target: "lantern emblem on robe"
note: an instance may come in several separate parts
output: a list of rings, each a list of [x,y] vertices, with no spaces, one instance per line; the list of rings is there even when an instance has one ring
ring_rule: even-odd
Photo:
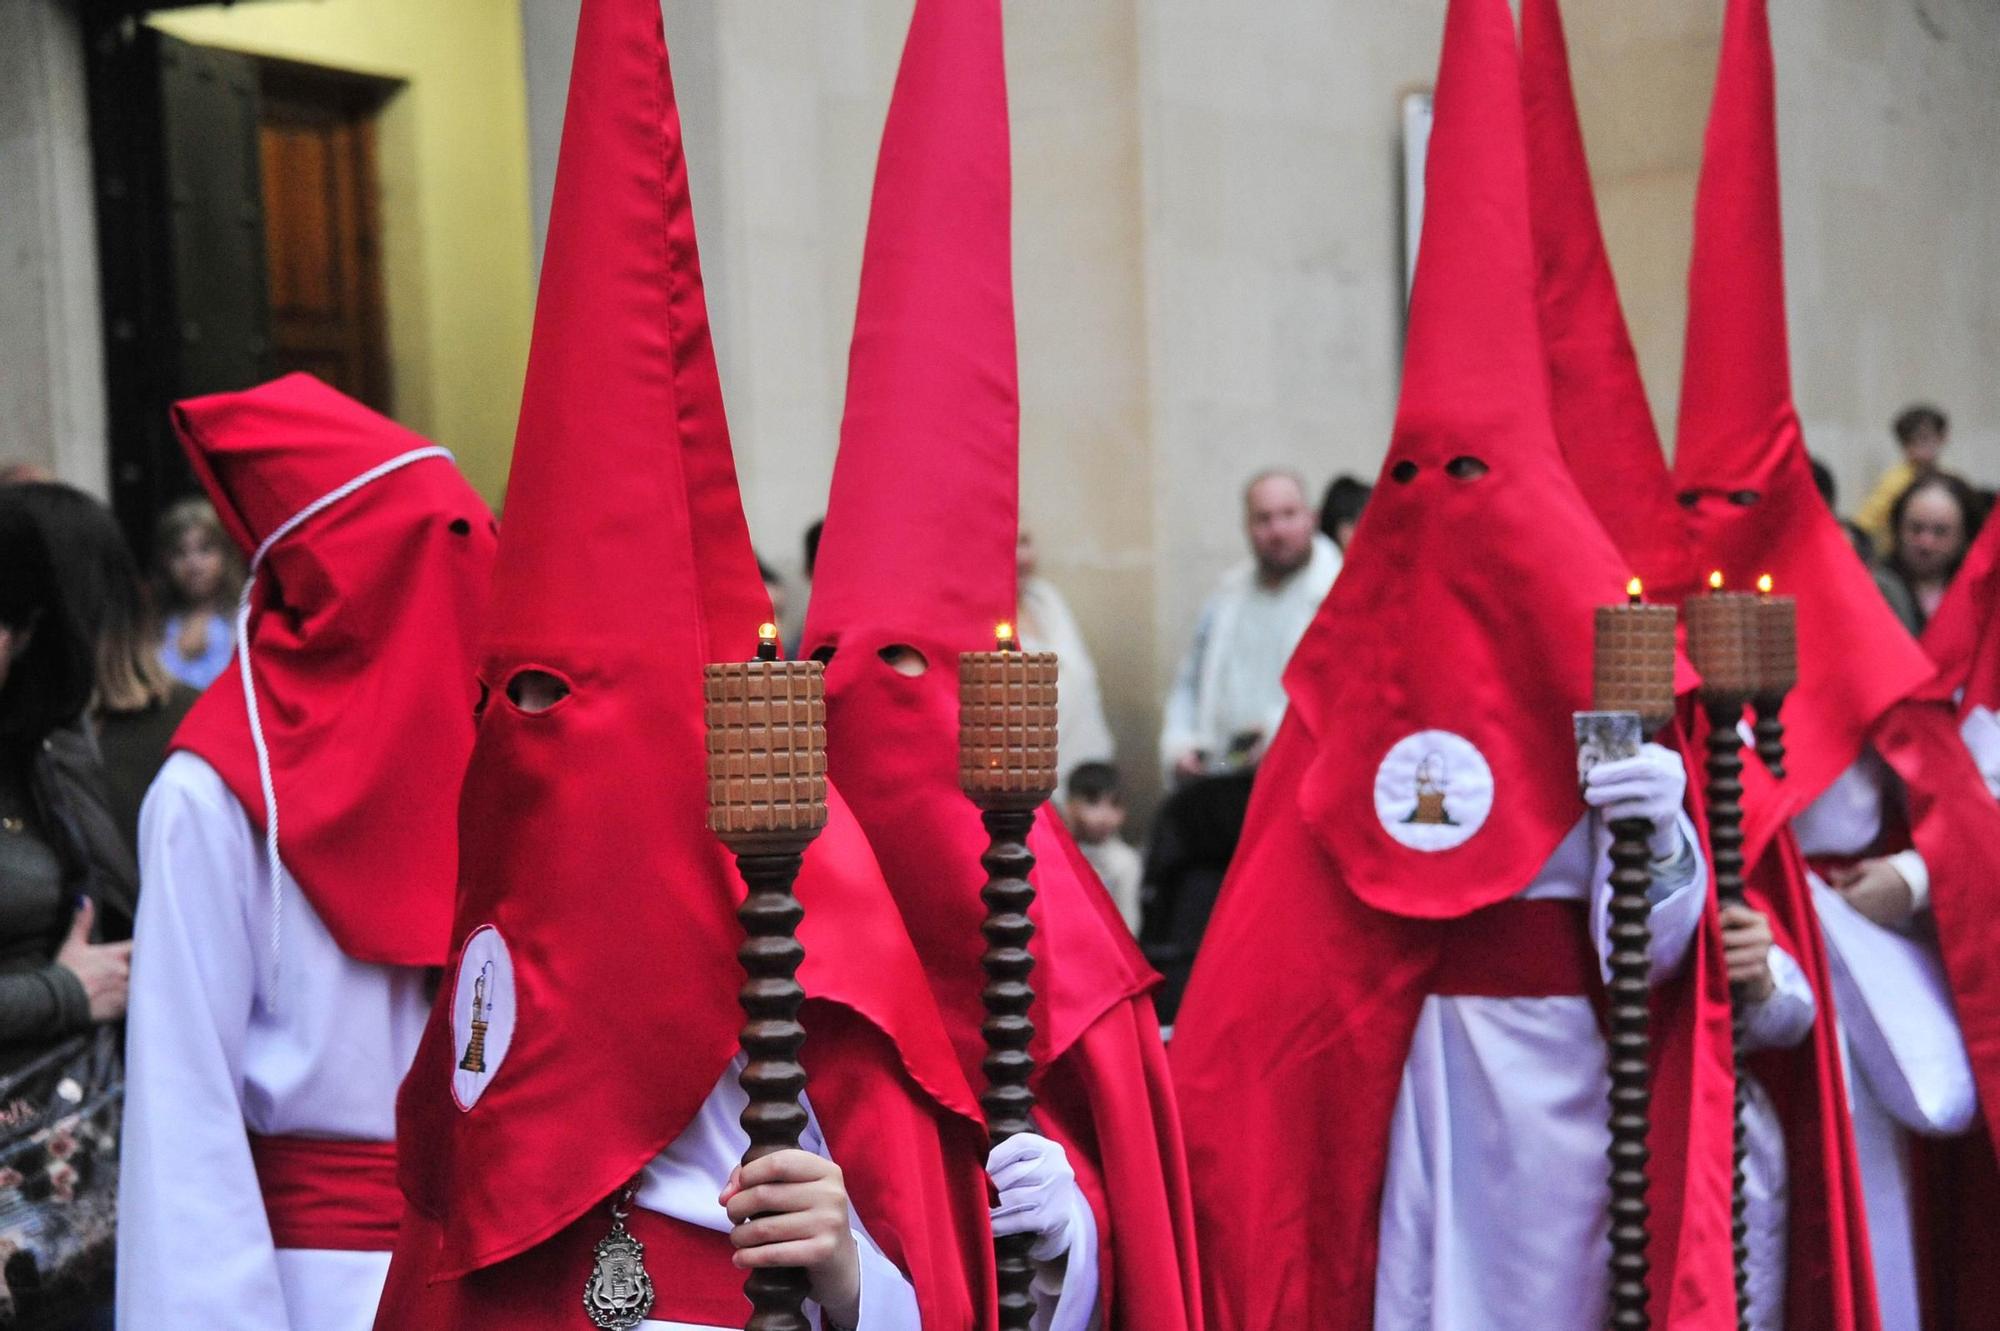
[[[1441,826],[1456,826],[1456,820],[1452,818],[1446,804],[1449,792],[1449,779],[1444,758],[1440,753],[1433,752],[1426,755],[1418,767],[1415,779],[1416,804],[1405,821],[1414,824]]]
[[[1462,735],[1434,727],[1409,734],[1390,748],[1377,771],[1373,794],[1374,811],[1382,829],[1399,846],[1425,853],[1441,853],[1460,847],[1482,829],[1493,807],[1495,785],[1492,769],[1478,749]]]
[[[470,1039],[459,1066],[462,1070],[477,1074],[486,1072],[485,1044],[491,1006],[487,998],[487,988],[492,965],[489,961],[483,966],[475,984],[470,1017]]]

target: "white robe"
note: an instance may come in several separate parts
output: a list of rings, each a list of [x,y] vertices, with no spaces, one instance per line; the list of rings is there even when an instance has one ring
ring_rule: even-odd
[[[1403,1072],[1392,1125],[1381,1215],[1375,1314],[1377,1331],[1595,1331],[1605,1323],[1609,1298],[1607,1053],[1593,1003],[1585,997],[1508,998],[1432,996],[1425,999]],[[1609,841],[1595,815],[1581,820],[1517,899],[1587,900],[1600,958],[1608,957]],[[1654,885],[1652,971],[1655,982],[1680,968],[1701,919],[1706,876],[1684,821],[1685,850]]]
[[[1810,877],[1817,912],[1828,947],[1883,1331],[1921,1331],[1907,1132],[1950,1136],[1969,1129],[1977,1113],[1976,1088],[1937,951],[1920,933],[1887,929],[1864,918],[1815,874]],[[1801,846],[1808,854],[1849,855],[1865,852],[1879,837],[1891,774],[1872,751],[1851,767],[1794,822]],[[1928,875],[1915,851],[1893,857],[1916,891],[1920,912],[1928,896]]]
[[[190,753],[170,756],[147,797],[141,817],[141,893],[132,970],[118,1245],[117,1318],[122,1331],[369,1331],[389,1264],[389,1253],[274,1250],[247,1133],[388,1142],[394,1138],[396,1090],[415,1053],[431,1005],[424,971],[358,963],[344,955],[297,886],[286,880],[277,989],[271,989],[271,901],[263,842],[239,802],[207,763]]]
[[[1782,1122],[1762,1085],[1748,1077],[1745,1110],[1745,1184],[1750,1322],[1755,1331],[1783,1331],[1788,1262],[1789,1192],[1788,1162]],[[1816,1014],[1816,998],[1797,961],[1781,948],[1773,947],[1769,961],[1774,981],[1773,993],[1749,1010],[1744,1048],[1749,1051],[1795,1047],[1809,1034]]]
[[[1180,754],[1192,749],[1205,752],[1212,763],[1224,760],[1235,735],[1244,730],[1259,729],[1266,741],[1274,737],[1287,707],[1281,679],[1286,663],[1312,621],[1343,565],[1339,550],[1324,535],[1314,535],[1309,562],[1277,589],[1260,586],[1255,565],[1247,562],[1228,573],[1204,607],[1192,643],[1179,668],[1164,711],[1159,757],[1169,786]],[[1246,621],[1261,625],[1264,632],[1244,632]]]

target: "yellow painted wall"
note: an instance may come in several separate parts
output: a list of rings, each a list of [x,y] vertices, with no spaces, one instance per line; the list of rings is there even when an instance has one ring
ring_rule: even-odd
[[[232,8],[205,6],[158,17],[156,27],[186,41],[397,79],[407,84],[382,111],[378,137],[386,296],[396,414],[404,423],[454,450],[472,482],[496,502],[504,487],[530,333],[534,295],[525,91],[518,0],[265,0]]]

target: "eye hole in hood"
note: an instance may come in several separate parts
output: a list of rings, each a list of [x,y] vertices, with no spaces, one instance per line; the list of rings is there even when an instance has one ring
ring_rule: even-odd
[[[1452,478],[1463,481],[1472,481],[1480,479],[1487,475],[1491,469],[1482,459],[1469,455],[1461,455],[1451,459],[1445,466],[1445,470]]]
[[[519,711],[528,715],[540,715],[554,709],[571,695],[572,689],[568,680],[553,672],[537,667],[524,667],[517,670],[507,679],[506,692],[510,703]]]
[[[929,664],[923,653],[910,645],[897,643],[883,647],[878,653],[881,660],[898,673],[913,678],[920,677],[927,673]]]
[[[1397,463],[1391,470],[1390,475],[1392,480],[1402,484],[1406,484],[1413,480],[1418,474],[1420,469],[1417,463],[1408,459]]]

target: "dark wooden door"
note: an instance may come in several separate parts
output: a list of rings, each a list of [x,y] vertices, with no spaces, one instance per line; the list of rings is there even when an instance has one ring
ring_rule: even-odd
[[[90,89],[104,322],[113,504],[138,550],[149,548],[151,520],[164,504],[194,487],[171,428],[169,408],[177,398],[248,387],[270,376],[272,365],[262,239],[263,209],[258,143],[260,67],[254,57],[182,43],[143,25],[95,17],[90,28]]]
[[[386,414],[392,407],[383,306],[375,156],[375,115],[390,86],[368,78],[273,64],[264,68],[259,136],[265,218],[264,241],[274,362],[278,371],[307,371]]]

